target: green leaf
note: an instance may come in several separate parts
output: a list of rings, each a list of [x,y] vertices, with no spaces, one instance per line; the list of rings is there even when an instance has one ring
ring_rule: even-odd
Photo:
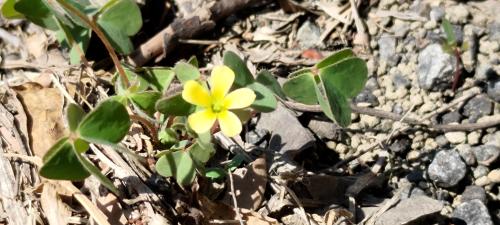
[[[193,161],[190,156],[190,154],[184,151],[177,151],[172,153],[168,153],[164,155],[157,161],[156,165],[156,169],[159,174],[166,177],[174,176],[179,184],[184,185],[191,184],[195,177],[195,167]]]
[[[304,104],[313,105],[318,103],[314,90],[315,86],[314,75],[310,72],[305,72],[288,79],[283,85],[283,90],[286,95],[290,98],[296,101]]]
[[[227,175],[227,172],[221,168],[217,167],[213,167],[215,168],[211,168],[207,169],[205,173],[205,177],[210,178],[212,180],[219,180],[223,178]]]
[[[129,81],[130,85],[130,87],[124,87],[123,84],[121,77],[118,73],[113,74],[116,78],[115,86],[115,90],[118,94],[119,95],[126,95],[129,93],[141,92],[147,90],[149,83],[144,77],[138,75],[135,70],[125,67],[124,69],[126,76]]]
[[[77,153],[85,153],[89,148],[89,143],[83,139],[77,138],[73,143],[73,145]]]
[[[166,177],[170,177],[175,175],[177,170],[177,166],[180,164],[180,160],[182,157],[182,151],[178,151],[174,152],[169,152],[160,157],[156,163],[155,167],[158,173],[159,174]]]
[[[187,102],[183,99],[180,93],[179,94],[161,99],[157,101],[156,106],[156,110],[166,115],[173,116],[186,116],[194,112],[195,108],[194,106]]]
[[[14,5],[14,9],[18,12],[24,15],[27,19],[36,24],[45,28],[52,30],[57,30],[58,28],[55,17],[50,8],[49,8],[44,0],[17,0],[16,4]]]
[[[255,100],[250,107],[261,112],[270,112],[274,110],[277,106],[277,100],[272,91],[267,88],[263,85],[257,82],[255,82],[251,84],[247,86],[247,87],[255,91],[256,96]]]
[[[77,157],[79,161],[87,171],[91,174],[103,185],[115,194],[115,195],[120,196],[120,192],[118,190],[114,185],[111,180],[110,180],[103,174],[101,172],[95,165],[86,158],[80,154],[76,154]]]
[[[14,5],[16,4],[16,0],[5,0],[2,6],[1,10],[2,14],[5,18],[12,19],[19,19],[24,18],[23,14],[22,14],[15,10]]]
[[[179,141],[177,133],[173,129],[169,128],[165,128],[165,129],[160,131],[158,135],[158,138],[160,142],[168,147],[169,147],[173,145]]]
[[[199,78],[200,77],[200,73],[198,69],[194,66],[188,63],[182,61],[177,63],[176,64],[174,68],[175,74],[176,74],[178,79],[183,83],[184,83],[190,80],[194,80]]]
[[[134,93],[130,94],[130,98],[134,105],[138,107],[141,110],[145,112],[149,115],[151,116],[156,112],[155,107],[155,105],[158,100],[161,96],[161,93],[154,91],[146,91],[142,92]]]
[[[442,23],[442,27],[446,36],[446,40],[449,45],[454,46],[456,45],[456,38],[453,27],[449,21],[445,18],[443,18]]]
[[[120,142],[128,132],[131,124],[128,113],[124,105],[117,101],[111,98],[102,102],[84,118],[79,127],[79,132],[82,138],[91,142],[103,144]]]
[[[242,87],[246,86],[250,84],[254,81],[254,79],[251,73],[247,67],[244,61],[237,55],[233,52],[227,50],[224,54],[223,59],[223,63],[234,71],[235,75],[235,79],[234,83],[236,87]]]
[[[78,126],[84,117],[85,116],[85,112],[84,111],[80,106],[73,103],[70,103],[67,108],[67,119],[69,128],[71,132],[75,132],[78,127]]]
[[[192,65],[197,68],[199,68],[199,64],[197,59],[196,56],[194,56],[194,55],[190,57],[188,61],[188,63]]]
[[[327,116],[331,119],[336,121],[340,126],[345,127],[349,125],[351,121],[351,109],[349,103],[347,99],[337,88],[334,83],[324,80],[320,83],[318,95],[318,100],[322,108]]]
[[[311,68],[303,68],[301,69],[291,73],[288,75],[288,79],[294,78],[295,77],[299,75],[306,74],[314,74]]]
[[[190,147],[188,150],[191,155],[192,159],[204,164],[215,154],[215,148],[214,150],[213,146],[207,145],[203,146],[197,142],[190,146]]]
[[[263,70],[259,72],[257,76],[256,81],[260,83],[266,87],[270,90],[274,92],[274,94],[278,96],[283,99],[285,99],[286,98],[284,93],[280,85],[277,80],[272,74],[272,73],[266,70]]]
[[[103,30],[115,49],[122,54],[128,54],[133,51],[133,45],[128,36],[134,36],[140,29],[142,25],[142,18],[140,10],[134,0],[118,0],[116,1],[112,1],[101,14],[97,17],[97,23]]]
[[[170,68],[166,67],[150,67],[148,68],[144,68],[144,76],[153,87],[158,91],[162,92],[168,89],[168,88],[172,81],[175,76],[175,72]]]
[[[57,32],[58,41],[64,46],[70,49],[70,64],[79,64],[81,61],[83,55],[84,58],[91,36],[91,30],[87,28],[79,26],[72,24],[68,25],[58,19],[56,21],[60,29]]]
[[[347,48],[338,51],[325,58],[319,62],[315,65],[315,68],[320,69],[334,64],[341,61],[342,60],[354,56],[354,54],[351,49]]]
[[[49,179],[62,180],[82,180],[90,176],[89,172],[83,167],[79,161],[75,150],[72,145],[69,141],[67,137],[61,139],[54,145],[51,148],[44,156],[43,159],[44,165],[40,169],[40,175],[44,177]]]
[[[226,166],[226,167],[229,171],[233,171],[241,165],[245,160],[245,156],[241,154],[236,154]]]
[[[331,85],[343,95],[349,98],[355,97],[359,92],[363,90],[367,79],[368,70],[366,64],[362,59],[358,58],[348,58],[337,63],[324,68],[319,70],[319,73],[323,81],[329,85]]]
[[[180,151],[183,153],[180,160],[177,170],[176,177],[177,182],[182,185],[187,185],[191,184],[194,180],[196,174],[195,167],[194,163],[189,153],[188,152]]]

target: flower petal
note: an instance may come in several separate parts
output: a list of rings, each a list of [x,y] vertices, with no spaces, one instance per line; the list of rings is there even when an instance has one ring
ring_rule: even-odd
[[[213,125],[217,117],[218,116],[209,109],[205,109],[194,113],[189,116],[188,119],[188,123],[191,128],[197,133],[203,133],[209,130]]]
[[[197,82],[193,80],[190,80],[185,83],[184,88],[182,92],[182,96],[184,100],[192,104],[205,107],[209,107],[211,104],[211,98],[210,94],[207,89]]]
[[[253,90],[252,90],[248,88],[240,88],[238,89],[233,91],[228,94],[224,99],[224,104],[225,108],[230,109],[239,109],[244,108],[249,106],[255,101],[256,97],[256,95]]]
[[[235,74],[234,73],[229,67],[225,66],[215,66],[211,72],[211,76],[209,80],[211,88],[212,96],[216,102],[216,100],[222,100],[225,95],[227,94],[233,83],[235,78]]]
[[[217,116],[221,130],[226,136],[233,137],[239,134],[242,130],[242,125],[240,119],[233,112],[225,110],[225,111],[220,112]]]

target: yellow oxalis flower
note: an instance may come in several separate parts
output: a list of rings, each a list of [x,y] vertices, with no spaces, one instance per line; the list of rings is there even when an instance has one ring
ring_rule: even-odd
[[[192,114],[188,118],[188,124],[196,133],[203,133],[209,130],[217,120],[223,133],[228,136],[232,137],[238,135],[242,129],[242,123],[235,113],[229,111],[232,109],[239,109],[248,107],[253,103],[256,97],[255,93],[250,88],[240,88],[228,93],[235,79],[235,74],[228,66],[215,66],[212,71],[209,80],[210,90],[208,90],[195,80],[186,81],[182,94],[184,100],[201,108],[202,109]]]

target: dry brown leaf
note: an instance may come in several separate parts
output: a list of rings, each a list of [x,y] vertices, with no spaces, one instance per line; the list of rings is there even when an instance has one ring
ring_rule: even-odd
[[[263,154],[263,156],[257,159],[250,165],[245,168],[240,168],[236,169],[233,173],[234,186],[234,190],[239,208],[250,209],[256,210],[262,202],[265,189],[267,182],[267,174],[266,161]],[[230,190],[228,190],[223,198],[223,202],[230,205],[232,201],[232,198],[230,194]]]
[[[48,39],[46,34],[43,32],[36,32],[31,35],[27,37],[24,41],[27,50],[28,50],[29,54],[33,56],[35,58],[37,58],[43,55],[46,51],[48,43]]]
[[[65,129],[63,118],[63,97],[56,88],[42,88],[39,84],[33,83],[27,83],[25,84],[14,88],[21,97],[22,102],[30,123],[29,128],[30,144],[33,151],[36,156],[42,157],[55,142],[64,135]]]
[[[68,224],[68,219],[72,214],[69,208],[62,200],[59,196],[59,193],[65,192],[59,188],[61,187],[48,182],[44,184],[40,199],[42,207],[44,214],[48,221],[52,225],[64,225]]]
[[[202,211],[204,215],[207,220],[236,220],[238,219],[234,208],[230,206],[225,204],[212,201],[202,194],[198,194],[198,202]],[[274,219],[260,214],[254,211],[245,209],[240,209],[240,213],[243,219],[247,225],[279,225],[278,221]]]

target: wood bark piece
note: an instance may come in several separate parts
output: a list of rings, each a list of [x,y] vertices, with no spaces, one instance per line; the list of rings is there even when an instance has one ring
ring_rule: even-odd
[[[142,66],[152,59],[159,60],[163,58],[175,48],[179,39],[187,39],[192,38],[215,27],[215,22],[224,18],[240,10],[248,7],[256,3],[263,2],[266,0],[219,0],[212,4],[208,4],[210,7],[197,9],[190,17],[184,18],[177,18],[166,28],[141,45],[129,58],[129,63],[135,66]]]

